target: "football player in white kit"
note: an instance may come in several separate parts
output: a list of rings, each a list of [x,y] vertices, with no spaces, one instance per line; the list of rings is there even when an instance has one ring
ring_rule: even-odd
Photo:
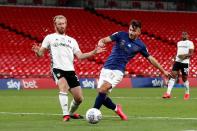
[[[44,52],[48,49],[50,50],[52,75],[53,75],[55,81],[59,88],[59,99],[60,103],[63,113],[63,120],[65,121],[69,121],[71,117],[72,118],[77,119],[83,118],[84,117],[76,113],[75,112],[81,103],[83,99],[82,91],[80,85],[79,81],[75,73],[75,70],[73,65],[74,55],[79,59],[84,59],[92,56],[98,53],[105,51],[104,48],[98,47],[97,47],[93,50],[87,53],[82,53],[79,48],[77,41],[73,38],[68,36],[65,32],[67,25],[67,20],[65,16],[61,15],[58,15],[54,17],[53,22],[54,20],[55,33],[50,34],[45,37],[42,43],[41,47],[37,45],[33,45],[32,49],[36,54],[38,56],[43,56]],[[70,108],[68,110],[68,92],[72,93],[73,99],[70,104]]]
[[[168,84],[167,92],[165,94],[164,92],[163,98],[168,99],[166,98],[171,98],[171,92],[177,78],[178,76],[180,70],[182,74],[182,79],[184,83],[185,89],[185,91],[184,100],[188,100],[190,98],[189,89],[189,81],[187,79],[189,71],[189,66],[190,58],[192,55],[194,51],[194,46],[193,42],[188,39],[188,37],[189,37],[187,32],[182,32],[182,40],[177,43],[177,52],[174,65],[173,66],[172,72],[171,74],[172,76],[169,81]]]

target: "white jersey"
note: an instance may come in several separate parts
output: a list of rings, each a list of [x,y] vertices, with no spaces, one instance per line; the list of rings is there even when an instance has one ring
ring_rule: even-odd
[[[185,41],[179,41],[177,44],[177,49],[176,60],[175,61],[183,63],[188,63],[189,65],[189,58],[182,60],[177,56],[179,55],[188,54],[189,53],[189,49],[194,49],[194,45],[192,41],[188,40],[183,40]]]
[[[79,51],[80,51],[77,41],[73,38],[66,35],[62,35],[55,33],[51,34],[50,34],[45,37],[42,43],[42,47],[43,47],[50,50],[51,60],[51,64],[53,69],[54,68],[60,69],[66,71],[74,71],[74,64],[73,66],[74,54]]]

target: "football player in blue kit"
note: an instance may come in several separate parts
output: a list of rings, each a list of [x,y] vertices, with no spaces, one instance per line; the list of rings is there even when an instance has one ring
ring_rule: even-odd
[[[111,53],[104,65],[101,71],[98,83],[98,94],[96,98],[95,103],[93,107],[94,108],[101,109],[99,108],[103,105],[112,110],[116,112],[117,116],[118,114],[122,120],[128,120],[127,116],[123,113],[121,106],[121,105],[113,103],[109,96],[108,95],[115,86],[122,80],[124,73],[126,64],[137,54],[139,53],[145,57],[148,61],[162,72],[165,76],[170,76],[169,72],[165,71],[163,68],[154,57],[149,54],[144,43],[140,40],[139,36],[141,33],[141,22],[137,20],[132,20],[129,27],[129,31],[127,32],[117,32],[111,35],[106,37],[99,40],[98,45],[98,46],[103,47],[108,43],[111,42],[115,42]]]

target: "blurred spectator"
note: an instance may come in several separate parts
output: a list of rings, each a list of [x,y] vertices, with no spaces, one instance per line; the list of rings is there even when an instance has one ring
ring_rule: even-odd
[[[164,7],[163,2],[156,2],[155,5],[156,9],[161,10],[159,9],[164,9]]]
[[[33,0],[33,3],[36,5],[42,5],[42,0]]]
[[[91,9],[94,8],[94,4],[93,0],[85,0],[86,5],[85,3],[86,7],[87,7]]]
[[[7,0],[8,3],[16,4],[17,2],[17,0]]]
[[[58,0],[58,5],[61,6],[65,6],[67,1],[69,0]]]
[[[184,2],[179,2],[175,3],[177,4],[177,10],[186,10],[186,3]]]
[[[140,1],[135,1],[133,2],[132,3],[132,7],[135,8],[141,8],[141,5]]]
[[[111,0],[109,1],[108,2],[108,7],[112,8],[117,7],[117,2],[115,1]]]

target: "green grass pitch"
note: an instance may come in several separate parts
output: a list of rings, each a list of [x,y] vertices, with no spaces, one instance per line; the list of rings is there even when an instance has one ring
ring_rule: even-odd
[[[191,88],[191,99],[187,101],[184,101],[183,98],[184,89],[173,89],[173,98],[171,99],[165,100],[161,98],[162,94],[167,90],[163,88],[151,88],[147,89],[143,88],[134,88],[132,89],[114,89],[110,95],[110,96],[115,103],[119,103],[123,106],[123,111],[128,115],[129,121],[121,121],[119,117],[112,111],[107,109],[103,106],[101,110],[103,117],[101,121],[97,124],[90,124],[85,121],[87,120],[74,120],[72,119],[68,122],[63,122],[62,120],[61,111],[58,99],[58,90],[22,90],[18,91],[14,90],[0,90],[0,131],[197,131],[197,88]],[[84,97],[85,97],[84,101],[80,107],[78,113],[85,115],[85,113],[94,103],[95,98],[97,94],[95,89],[83,89]]]

